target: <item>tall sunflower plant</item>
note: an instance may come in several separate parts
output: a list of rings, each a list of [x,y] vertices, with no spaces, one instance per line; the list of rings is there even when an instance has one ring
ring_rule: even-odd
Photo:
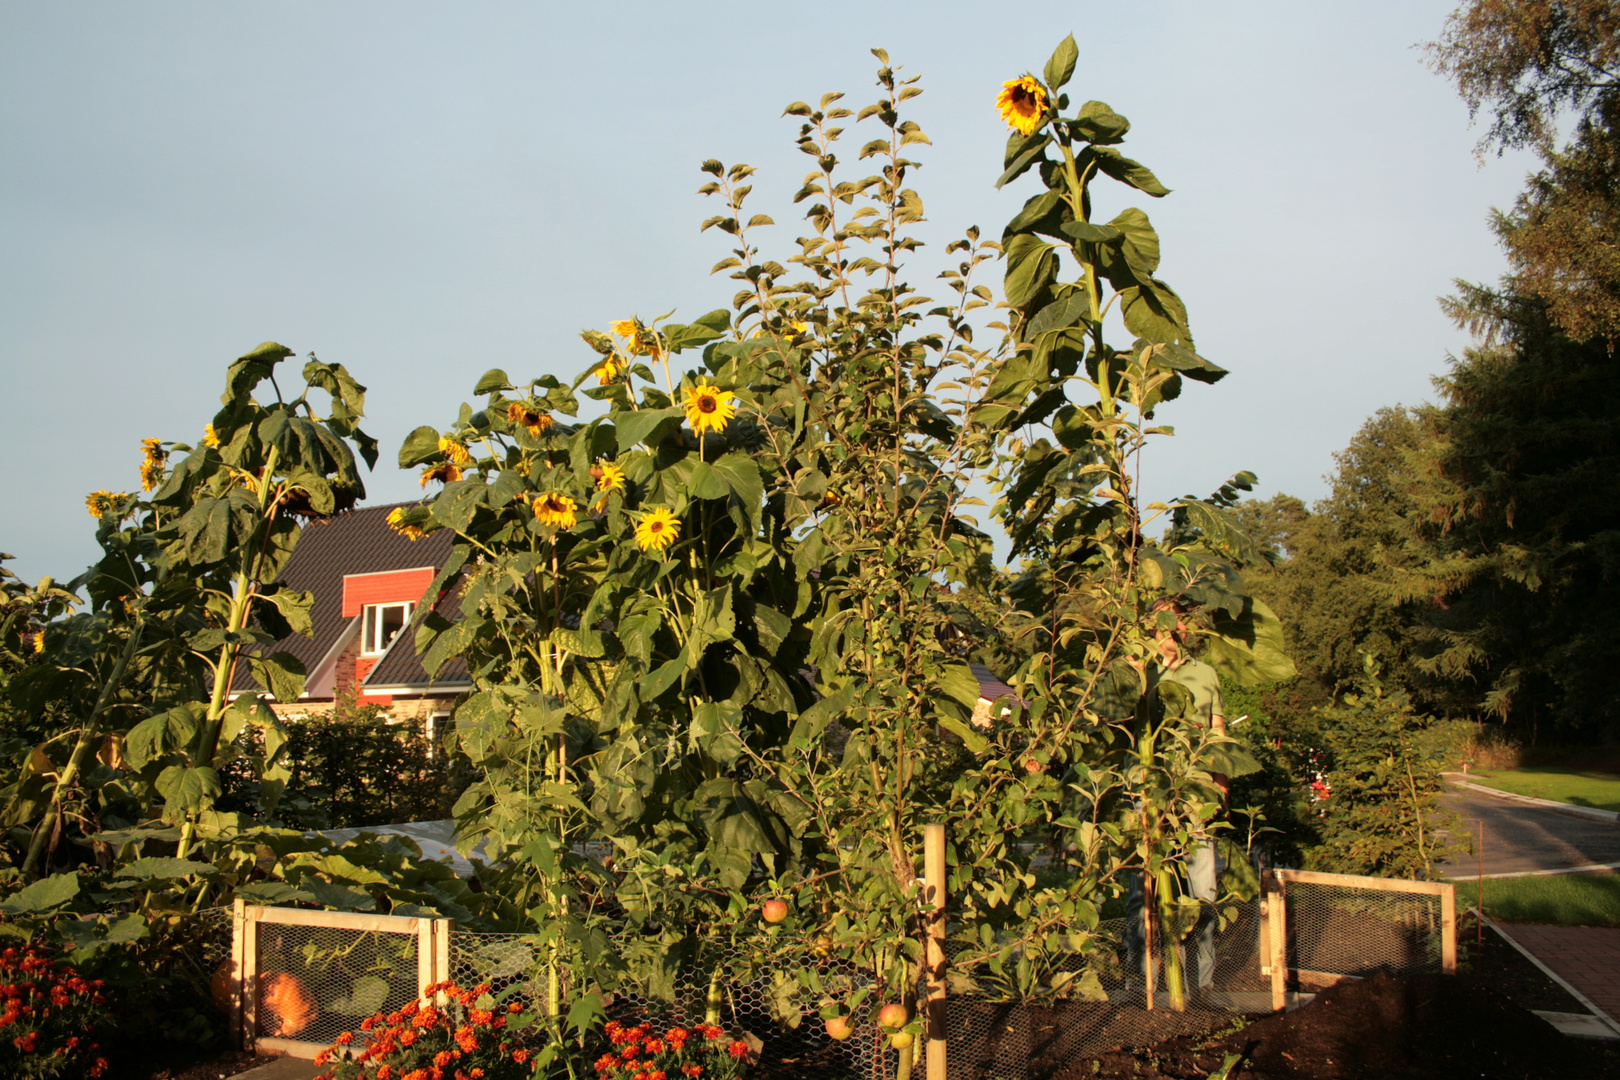
[[[626,979],[671,994],[678,976],[710,973],[711,1009],[724,1005],[732,982],[769,967],[783,1020],[855,1015],[883,1003],[902,1005],[912,1035],[926,944],[919,843],[924,824],[946,820],[952,835],[950,886],[966,947],[964,977],[1018,996],[1097,992],[1097,982],[1064,974],[1076,952],[1103,962],[1097,906],[1134,871],[1157,879],[1182,858],[1216,771],[1242,771],[1236,747],[1215,735],[1159,739],[1144,759],[1175,780],[1146,848],[1134,847],[1145,776],[1133,772],[1160,599],[1217,612],[1209,649],[1233,667],[1277,667],[1272,622],[1244,593],[1236,564],[1251,553],[1217,498],[1138,507],[1135,492],[1155,407],[1222,371],[1195,353],[1176,295],[1156,277],[1158,241],[1140,210],[1092,227],[1089,183],[1100,173],[1162,195],[1152,173],[1113,150],[1128,125],[1097,102],[1063,117],[1076,48],[1066,40],[1044,73],[1009,82],[999,107],[1013,128],[1003,183],[1036,169],[1046,185],[995,243],[973,230],[948,246],[939,302],[904,281],[925,204],[908,182],[927,134],[902,112],[922,88],[878,51],[878,100],[855,111],[837,93],[787,106],[812,167],[795,195],[809,228],[777,262],[757,246],[775,221],[746,209],[754,170],[705,161],[703,193],[722,205],[702,226],[730,237],[732,249],[713,269],[737,283],[730,307],[685,324],[631,318],[581,336],[594,354],[572,385],[486,373],[451,428],[420,427],[399,458],[442,488],[394,521],[404,531],[454,530],[454,555],[418,610],[418,646],[430,671],[460,657],[475,686],[457,712],[457,739],[483,773],[457,808],[464,840],[484,839],[504,864],[492,886],[552,936],[554,1005]],[[1019,696],[994,723],[974,718],[980,689],[969,664],[1018,637],[1031,659],[1011,676]],[[975,483],[1000,491],[993,513],[1029,565],[1008,596],[999,596]],[[876,128],[855,157],[876,163],[851,178],[840,156],[849,119]],[[1102,321],[1117,306],[1138,341],[1124,352],[1103,343]],[[1006,263],[1002,306],[983,277],[995,259]],[[1040,884],[1037,859],[1060,863],[1064,881]],[[1080,280],[1058,283],[1060,240]],[[1173,526],[1160,541],[1146,531],[1157,514]],[[581,420],[581,396],[607,411]]]
[[[1228,510],[1255,477],[1241,472],[1211,497],[1144,502],[1140,494],[1147,444],[1174,433],[1155,414],[1191,383],[1214,384],[1226,373],[1197,352],[1182,298],[1159,276],[1161,241],[1144,210],[1128,206],[1104,222],[1093,206],[1095,182],[1103,178],[1155,199],[1170,194],[1150,169],[1116,150],[1131,125],[1104,102],[1088,101],[1074,109],[1063,91],[1078,55],[1071,38],[1057,48],[1039,78],[1028,73],[1006,83],[997,105],[1011,128],[999,187],[1033,176],[1040,186],[1005,229],[1007,332],[1015,346],[980,408],[979,419],[1002,435],[996,511],[1024,568],[1008,589],[1016,607],[1013,630],[1026,643],[1029,659],[1013,680],[1027,701],[1034,764],[1047,774],[1063,769],[1065,812],[1048,826],[1055,863],[1071,873],[1070,898],[1121,891],[1132,879],[1145,896],[1146,965],[1163,964],[1170,1007],[1186,1007],[1180,943],[1209,905],[1188,894],[1186,868],[1191,850],[1222,829],[1222,779],[1256,767],[1237,741],[1210,731],[1179,685],[1158,681],[1165,672],[1163,642],[1190,621],[1202,625],[1204,659],[1243,685],[1292,674],[1276,617],[1243,586],[1240,568],[1263,559]],[[1223,903],[1254,888],[1237,864],[1215,907],[1217,920],[1231,915]],[[1028,938],[999,942],[1002,957],[1040,955],[1053,943]],[[1134,340],[1126,349],[1108,343],[1106,330],[1121,325]]]

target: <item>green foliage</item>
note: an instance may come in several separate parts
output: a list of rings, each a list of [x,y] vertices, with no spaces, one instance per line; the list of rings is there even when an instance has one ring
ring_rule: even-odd
[[[283,821],[311,828],[334,829],[449,818],[454,803],[468,781],[466,759],[431,746],[416,722],[391,722],[385,707],[340,702],[332,713],[285,719],[286,741],[282,754],[289,776],[276,812]],[[259,804],[260,790],[241,757],[223,770],[222,810],[252,811]],[[262,752],[262,735],[249,729],[239,738],[246,756]]]
[[[1307,868],[1330,872],[1421,879],[1430,877],[1435,864],[1446,860],[1448,815],[1439,812],[1438,797],[1442,789],[1441,771],[1448,765],[1443,751],[1424,738],[1433,721],[1417,711],[1404,691],[1386,691],[1376,664],[1369,655],[1358,691],[1345,694],[1341,701],[1319,711],[1317,721],[1327,766],[1325,778],[1329,793],[1319,803],[1321,843],[1305,851]]]
[[[1544,876],[1489,880],[1485,882],[1485,911],[1492,918],[1507,921],[1565,926],[1620,927],[1620,875],[1612,873]]]

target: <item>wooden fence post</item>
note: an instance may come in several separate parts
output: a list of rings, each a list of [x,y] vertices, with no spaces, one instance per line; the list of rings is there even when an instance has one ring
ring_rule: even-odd
[[[229,1031],[232,1042],[239,1048],[245,1048],[242,1024],[243,1010],[245,927],[245,899],[239,898],[234,900],[232,924],[232,946],[230,958],[230,994],[228,1015]]]
[[[1269,895],[1267,918],[1269,931],[1271,994],[1273,1011],[1281,1011],[1287,1007],[1287,970],[1286,883],[1281,876],[1273,875],[1275,888]]]
[[[946,825],[937,823],[925,826],[924,860],[925,900],[931,910],[928,918],[925,957],[927,977],[927,996],[924,1015],[925,1021],[927,1080],[947,1080],[946,985],[946,957],[944,946],[946,931]]]
[[[1455,975],[1457,958],[1457,927],[1455,886],[1448,883],[1440,894],[1441,904],[1442,966],[1443,972],[1448,975]]]
[[[239,990],[242,1049],[256,1052],[258,1036],[258,1024],[257,1017],[259,992],[258,963],[260,923],[258,917],[262,910],[258,907],[244,907],[242,925],[242,963],[239,973]]]

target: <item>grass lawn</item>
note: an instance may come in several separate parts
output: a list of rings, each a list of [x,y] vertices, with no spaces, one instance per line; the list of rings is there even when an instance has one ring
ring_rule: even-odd
[[[1494,770],[1487,772],[1471,772],[1468,777],[1471,782],[1517,794],[1588,807],[1620,812],[1620,777],[1610,773],[1551,767],[1538,767],[1509,770]]]
[[[1501,921],[1576,926],[1620,927],[1620,874],[1603,873],[1599,874],[1571,874],[1495,879],[1485,881],[1484,903],[1487,916]],[[1476,895],[1474,882],[1457,882],[1459,907],[1473,905]]]

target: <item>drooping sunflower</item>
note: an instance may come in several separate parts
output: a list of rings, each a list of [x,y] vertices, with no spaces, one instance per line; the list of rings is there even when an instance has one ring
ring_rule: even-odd
[[[216,432],[213,424],[206,424],[202,441],[205,446],[211,448],[218,448],[220,445],[220,441]]]
[[[544,495],[534,501],[533,510],[535,517],[543,524],[565,529],[573,528],[577,521],[577,505],[571,497],[553,491]]]
[[[421,486],[425,488],[429,482],[436,480],[446,483],[453,482],[462,478],[462,469],[453,462],[446,461],[438,464],[432,465],[423,471],[420,482]]]
[[[680,521],[669,508],[659,507],[646,514],[635,528],[635,540],[643,551],[657,550],[661,551],[677,539],[680,531]]]
[[[602,462],[592,469],[592,474],[596,481],[596,489],[601,492],[609,492],[615,490],[625,490],[626,476],[624,469],[614,462]]]
[[[553,427],[553,420],[549,414],[535,410],[520,402],[513,402],[508,407],[507,414],[509,422],[525,427],[531,436],[537,438]]]
[[[166,471],[167,451],[163,448],[161,439],[152,438],[141,441],[145,455],[140,467],[140,473],[143,490],[150,491],[160,483]]]
[[[730,419],[736,415],[735,395],[710,384],[702,383],[686,392],[685,412],[689,423],[695,432],[701,436],[707,430],[723,433]]]
[[[123,492],[113,492],[103,489],[91,493],[86,496],[85,503],[88,513],[93,517],[98,519],[118,506],[129,496]]]
[[[625,348],[632,355],[658,356],[661,351],[656,333],[642,323],[639,319],[632,317],[631,319],[615,321],[609,325],[613,333],[626,339]]]
[[[1030,135],[1038,128],[1048,109],[1049,96],[1045,87],[1031,75],[1025,75],[1016,79],[1005,82],[996,102],[999,115],[1004,122],[1024,135]]]
[[[440,452],[445,454],[450,461],[460,467],[471,463],[471,455],[465,443],[450,437],[441,436],[438,441],[438,448]]]
[[[591,372],[597,377],[599,385],[607,385],[623,374],[627,367],[624,361],[615,355],[604,358]]]
[[[423,530],[414,525],[404,523],[405,507],[395,507],[387,516],[386,520],[389,527],[408,539],[413,541],[421,539],[425,534]]]

